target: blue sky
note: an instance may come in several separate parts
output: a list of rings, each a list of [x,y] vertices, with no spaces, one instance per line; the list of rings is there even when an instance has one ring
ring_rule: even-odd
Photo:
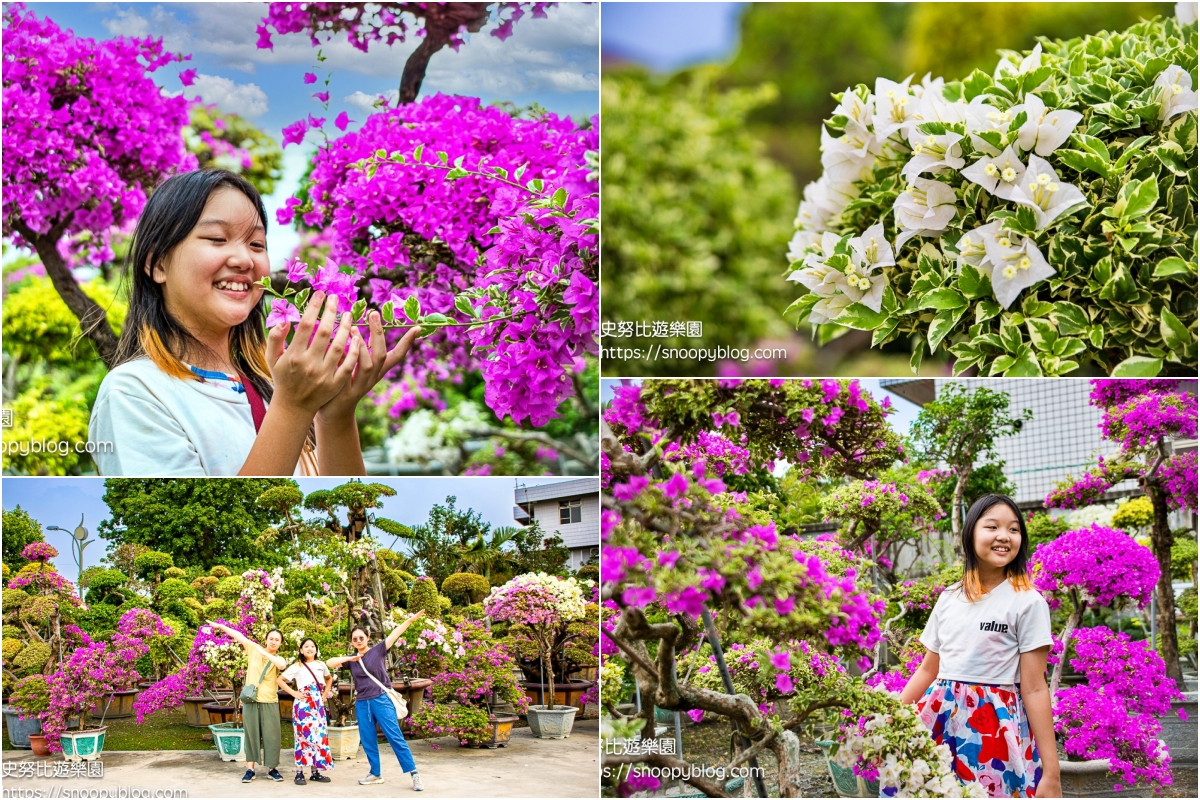
[[[341,33],[322,47],[326,60],[317,70],[316,49],[304,34],[272,35],[274,50],[257,49],[255,28],[267,9],[266,3],[31,3],[27,7],[82,36],[105,40],[120,35],[162,37],[168,50],[193,55],[185,65],[172,64],[152,75],[169,92],[184,90],[177,75],[184,68],[198,69],[197,81],[185,93],[247,118],[280,142],[283,127],[310,114],[324,113],[311,93],[321,89],[325,71],[333,71],[327,126],[333,134],[332,120],[343,110],[349,113],[354,131],[371,110],[371,103],[379,94],[396,93],[405,60],[421,40],[415,39],[389,47],[374,43],[366,54],[352,47]],[[470,37],[457,53],[447,47],[432,57],[421,95],[439,92],[477,96],[485,102],[508,100],[524,106],[534,101],[553,112],[579,120],[599,113],[599,4],[565,3],[547,10],[547,19],[522,18],[514,27],[513,35],[504,42],[490,35],[494,22]],[[266,203],[270,217],[295,190],[316,144],[286,147],[283,179]],[[292,230],[269,224],[268,246],[274,267],[282,266],[299,240]],[[303,84],[302,75],[309,70],[322,79],[314,87]]]
[[[737,44],[737,20],[745,3],[723,2],[644,3],[609,2],[602,7],[603,49],[605,54],[638,62],[660,72],[669,72],[701,62],[719,61],[733,54]]]
[[[77,578],[77,568],[73,559],[69,533],[44,530],[52,524],[72,531],[79,524],[81,514],[93,541],[85,550],[85,567],[98,564],[105,554],[109,541],[100,538],[96,532],[100,522],[109,518],[109,511],[102,498],[105,492],[104,479],[67,477],[45,478],[7,478],[3,478],[3,508],[10,511],[19,505],[42,525],[45,539],[61,552],[54,562],[58,570],[73,581]],[[490,477],[460,477],[450,478],[428,477],[394,478],[383,477],[371,479],[397,489],[397,495],[385,499],[383,508],[375,513],[410,526],[425,522],[434,504],[444,503],[447,496],[456,496],[456,508],[469,508],[479,512],[483,520],[494,527],[513,526],[514,488],[555,483],[570,479]],[[346,479],[299,478],[299,486],[306,493],[339,485]],[[384,537],[384,545],[390,544],[390,537]]]
[[[882,401],[884,397],[889,397],[896,412],[889,417],[889,421],[894,430],[902,434],[906,434],[919,414],[920,407],[897,395],[882,388],[878,379],[860,378],[859,383],[873,397],[878,401]],[[606,404],[613,399],[613,386],[621,383],[620,379],[601,379],[601,403]],[[630,382],[640,384],[640,380]]]

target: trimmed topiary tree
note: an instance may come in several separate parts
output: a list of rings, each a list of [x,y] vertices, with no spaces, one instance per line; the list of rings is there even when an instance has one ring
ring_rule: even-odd
[[[454,573],[444,580],[441,588],[443,593],[453,601],[455,605],[464,606],[481,602],[491,589],[489,581],[482,575],[471,573]]]

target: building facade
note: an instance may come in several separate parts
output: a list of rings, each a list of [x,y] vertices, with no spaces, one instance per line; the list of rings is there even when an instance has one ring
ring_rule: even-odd
[[[588,563],[599,563],[600,531],[599,479],[594,477],[519,488],[515,490],[514,520],[525,526],[536,520],[547,535],[556,534],[562,537],[564,544],[570,551],[569,566],[573,571]]]

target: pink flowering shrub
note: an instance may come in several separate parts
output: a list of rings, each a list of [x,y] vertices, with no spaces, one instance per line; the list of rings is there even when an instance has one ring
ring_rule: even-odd
[[[3,233],[24,246],[31,234],[49,235],[53,239],[87,230],[97,234],[139,216],[150,188],[171,173],[195,168],[195,159],[186,152],[181,131],[188,123],[188,101],[182,95],[170,97],[148,76],[159,68],[184,58],[163,50],[162,39],[124,37],[99,42],[76,36],[48,19],[40,19],[18,2],[4,8],[3,149]]]
[[[1106,758],[1110,760],[1111,771],[1119,776],[1124,783],[1132,785],[1142,779],[1159,789],[1172,784],[1173,778],[1170,770],[1171,756],[1158,738],[1162,725],[1154,716],[1132,713],[1124,701],[1090,685],[1065,687],[1058,691],[1054,710],[1055,730],[1062,739],[1065,752],[1080,760]]]
[[[168,676],[142,691],[134,702],[134,710],[137,715],[138,724],[142,724],[148,716],[160,710],[178,708],[186,697],[199,695],[223,683],[240,683],[245,678],[244,663],[241,669],[228,672],[214,670],[210,663],[210,648],[233,645],[234,641],[222,632],[208,625],[202,625],[196,634],[186,662],[177,673]],[[250,627],[244,621],[230,622],[219,619],[245,635],[251,635]]]
[[[1149,393],[1169,393],[1177,390],[1178,380],[1166,379],[1116,379],[1103,378],[1091,380],[1090,404],[1098,408],[1105,409],[1120,405],[1133,398]]]
[[[1077,592],[1081,603],[1086,607],[1111,606],[1120,599],[1128,598],[1142,607],[1147,605],[1160,573],[1159,566],[1152,552],[1122,531],[1094,524],[1088,528],[1067,532],[1050,542],[1039,545],[1032,555],[1035,588],[1046,594],[1061,592]],[[1062,601],[1058,598],[1049,597],[1053,608]]]
[[[1138,395],[1120,404],[1107,408],[1101,423],[1101,430],[1106,438],[1120,443],[1125,450],[1146,447],[1154,444],[1162,436],[1187,439],[1194,439],[1197,435],[1197,412],[1195,396],[1181,393]]]
[[[59,555],[58,550],[51,545],[45,542],[34,542],[25,546],[21,552],[21,556],[28,561],[35,562],[46,563]]]
[[[1063,482],[1048,494],[1044,501],[1044,507],[1049,508],[1055,508],[1067,510],[1076,509],[1099,502],[1107,491],[1111,488],[1112,484],[1104,475],[1096,472],[1087,472],[1079,480]]]
[[[1167,503],[1170,508],[1196,510],[1198,489],[1197,474],[1197,452],[1193,450],[1174,455],[1164,463],[1161,473],[1162,486],[1166,494]]]

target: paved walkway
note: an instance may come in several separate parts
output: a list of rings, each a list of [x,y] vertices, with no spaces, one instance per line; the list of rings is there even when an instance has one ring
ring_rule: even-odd
[[[577,720],[570,738],[563,740],[536,740],[527,727],[514,729],[508,747],[494,750],[460,748],[452,737],[409,741],[426,791],[413,796],[410,777],[403,774],[387,742],[380,743],[383,785],[359,786],[356,781],[370,770],[361,749],[354,759],[336,762],[329,784],[295,785],[292,751],[282,751],[280,772],[287,778],[281,784],[266,779],[260,767],[259,778],[247,785],[242,785],[243,764],[219,761],[215,750],[111,752],[103,754],[104,778],[16,778],[9,763],[15,761],[61,761],[61,754],[40,759],[23,750],[5,750],[2,755],[6,767],[3,782],[6,797],[21,797],[9,789],[41,790],[40,797],[70,797],[68,790],[82,791],[84,797],[290,798],[294,797],[419,798],[519,798],[597,797],[599,793],[599,720]],[[156,794],[160,790],[185,790],[187,794]]]

